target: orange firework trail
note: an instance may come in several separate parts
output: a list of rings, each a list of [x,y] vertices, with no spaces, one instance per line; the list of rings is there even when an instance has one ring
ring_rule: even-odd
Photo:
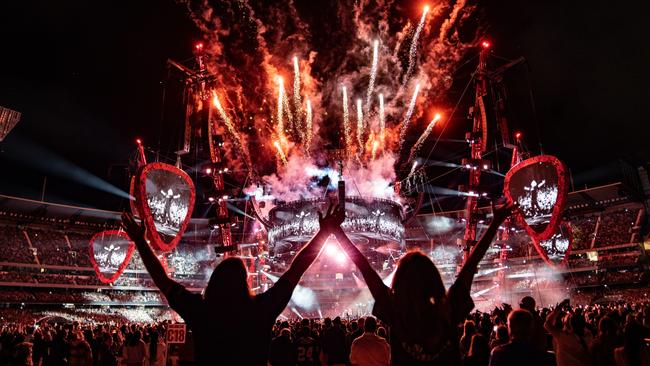
[[[373,55],[369,83],[366,95],[366,99],[365,108],[367,112],[369,110],[372,93],[374,89],[377,70],[378,64],[378,40],[375,40],[373,46]]]
[[[294,109],[297,119],[295,124],[295,128],[300,131],[303,142],[306,138],[305,133],[302,127],[301,114],[301,110],[300,83],[300,73],[298,59],[295,55],[293,58],[294,73],[293,96]]]
[[[424,142],[426,140],[437,123],[441,118],[440,114],[436,113],[434,117],[420,137],[411,149],[409,157],[407,163],[413,160],[419,149]]]
[[[222,106],[217,94],[216,91],[212,91],[213,95],[213,104],[217,109],[221,118],[225,124],[226,128],[232,139],[234,144],[236,147],[244,157],[245,163],[250,171],[252,172],[252,165],[249,153],[245,148],[242,143],[241,138],[238,132],[235,128],[230,118]],[[217,127],[215,124],[215,131]]]
[[[280,142],[274,140],[273,145],[276,147],[278,154],[282,161],[284,165],[287,165],[288,163],[287,158],[284,152],[281,147]]]
[[[357,141],[359,145],[360,153],[363,152],[364,145],[363,140],[363,134],[364,126],[363,121],[362,100],[358,98],[356,102],[357,108]]]
[[[372,146],[371,155],[371,159],[374,160],[375,160],[378,147],[379,147],[379,141],[375,140],[374,140]]]
[[[295,55],[293,58],[294,74],[294,86],[293,84],[294,90],[294,107],[297,113],[301,108],[300,87],[300,75],[298,59]]]
[[[419,82],[416,86],[413,94],[407,111],[401,126],[400,135],[400,150],[403,144],[406,134],[416,103],[420,87]]]
[[[297,130],[297,126],[294,125],[294,122],[293,115],[290,108],[289,103],[288,97],[286,92],[283,92],[283,96],[282,100],[283,106],[284,115],[286,116],[290,132],[293,131]]]
[[[421,18],[410,45],[409,54],[409,63],[407,71],[404,75],[403,83],[405,84],[410,76],[413,70],[414,65],[416,60],[417,50],[417,43],[421,32],[424,26],[426,20],[426,16],[429,10],[429,6],[428,5],[424,7],[423,12]]]
[[[350,147],[351,138],[350,133],[349,117],[348,102],[347,90],[345,86],[343,86],[343,119],[344,131],[346,149]]]

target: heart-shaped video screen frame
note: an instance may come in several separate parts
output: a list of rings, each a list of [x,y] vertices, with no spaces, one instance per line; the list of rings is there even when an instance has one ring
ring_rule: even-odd
[[[546,155],[541,155],[523,161],[511,168],[506,175],[504,185],[504,192],[509,202],[515,202],[519,204],[517,212],[517,219],[533,239],[540,242],[549,239],[556,232],[566,200],[568,189],[566,171],[564,164],[554,156]]]
[[[94,234],[89,243],[89,256],[93,267],[99,280],[103,283],[110,284],[117,280],[127,266],[134,253],[135,245],[125,232],[117,230],[107,230]],[[95,246],[99,241],[107,241],[101,245],[106,253],[96,253]],[[112,259],[117,259],[116,265],[109,267],[114,269],[111,274],[107,274],[106,267],[111,264]],[[114,253],[118,252],[118,246],[127,245],[127,247],[123,253],[118,254],[118,257],[114,257]],[[102,256],[102,263],[98,263],[97,259],[97,255]],[[123,254],[123,258],[119,257]]]
[[[191,217],[195,201],[195,187],[190,177],[182,170],[171,165],[162,163],[151,163],[141,167],[136,175],[136,184],[135,195],[137,208],[147,230],[147,235],[154,248],[163,251],[169,251],[175,248],[186,229]]]
[[[567,265],[573,244],[573,235],[571,225],[568,223],[563,221],[558,226],[556,232],[548,239],[539,241],[533,238],[533,242],[538,252],[545,261],[552,267],[562,267]]]

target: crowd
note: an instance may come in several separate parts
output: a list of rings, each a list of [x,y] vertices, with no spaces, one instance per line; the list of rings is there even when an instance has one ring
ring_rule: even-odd
[[[74,322],[71,323],[44,323],[28,325],[4,326],[0,335],[0,364],[4,365],[81,366],[117,366],[118,364],[148,366],[165,366],[167,359],[167,346],[164,341],[166,323],[144,325],[135,323],[127,324],[82,324]]]
[[[650,302],[618,302],[605,305],[571,306],[567,300],[551,308],[539,308],[532,297],[523,297],[518,307],[504,304],[488,312],[473,311],[459,324],[454,338],[464,366],[543,365],[574,366],[615,366],[650,365]],[[3,310],[0,337],[0,365],[40,365],[115,366],[119,364],[145,366],[166,365],[165,330],[169,321],[160,322],[161,316],[142,317],[140,322],[116,318],[117,312],[110,314],[101,310],[86,310],[83,316],[61,321],[64,317],[71,318],[71,313],[57,312],[59,323],[39,321],[35,313],[24,310]],[[272,327],[272,338],[268,346],[268,363],[272,366],[361,365],[391,365],[391,327],[372,316],[358,318],[313,318],[276,320]],[[175,356],[192,366],[193,353],[186,346]]]
[[[602,213],[601,218],[600,225],[596,233],[595,246],[606,246],[620,244],[626,244],[631,242],[632,233],[632,229],[635,225],[639,210],[624,209]]]

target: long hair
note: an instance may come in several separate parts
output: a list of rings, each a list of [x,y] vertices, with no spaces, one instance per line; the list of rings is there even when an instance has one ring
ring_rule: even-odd
[[[252,297],[247,280],[247,271],[242,260],[236,257],[229,257],[216,266],[211,276],[204,293],[204,298],[211,306],[226,307],[235,307],[243,305],[249,302]]]
[[[418,251],[411,251],[402,257],[398,263],[391,286],[394,296],[397,313],[401,317],[404,334],[408,334],[418,338],[439,330],[431,327],[441,318],[437,315],[442,307],[446,306],[446,291],[439,272],[434,263],[425,255]]]

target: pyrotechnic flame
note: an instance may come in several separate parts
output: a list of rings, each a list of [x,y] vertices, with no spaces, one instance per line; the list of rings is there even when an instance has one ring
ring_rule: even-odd
[[[307,98],[306,105],[306,128],[305,151],[306,151],[308,155],[310,150],[312,139],[313,130],[312,121],[312,112],[311,101]]]
[[[420,20],[417,28],[412,39],[409,51],[409,61],[408,68],[403,80],[403,84],[406,84],[413,70],[416,58],[417,52],[417,43],[421,32],[424,26],[426,20],[426,16],[429,10],[429,5],[425,6]]]
[[[377,150],[379,146],[379,142],[378,140],[374,140],[372,146],[371,159],[374,160],[376,159],[376,156]]]
[[[374,89],[377,70],[378,64],[378,40],[375,40],[373,47],[373,55],[369,83],[367,91],[365,107],[366,111],[368,111],[370,106],[371,99],[372,93]]]
[[[358,98],[356,102],[357,106],[357,140],[359,147],[359,154],[363,153],[363,145],[364,147],[363,138],[364,126],[363,121],[362,100]]]
[[[379,94],[379,128],[380,140],[383,145],[385,142],[385,113],[384,100],[384,96],[383,94]]]
[[[441,119],[441,115],[437,112],[434,117],[420,137],[411,149],[409,157],[407,163],[413,160],[419,149],[424,142],[426,140],[437,123]]]
[[[346,149],[350,148],[351,139],[350,132],[349,117],[348,102],[347,89],[344,85],[343,88],[343,117],[344,133]]]
[[[297,119],[295,125],[296,129],[300,130],[303,141],[304,141],[306,137],[302,128],[300,118],[301,114],[301,110],[300,83],[300,73],[298,59],[295,55],[293,58],[294,74],[293,97],[294,101],[294,109]]]
[[[241,137],[238,132],[235,128],[230,118],[222,106],[218,97],[217,93],[213,90],[212,92],[213,96],[213,104],[217,109],[224,123],[229,134],[230,134],[234,144],[239,151],[243,156],[245,160],[245,163],[250,172],[253,172],[253,169],[249,153],[242,143]],[[215,130],[217,129],[216,120],[215,122]]]
[[[287,165],[288,162],[285,154],[281,147],[280,142],[278,141],[274,141],[273,144],[276,147],[278,154],[282,161],[284,165]]]
[[[416,86],[413,94],[407,111],[401,126],[400,135],[400,152],[404,141],[410,120],[412,116],[416,103],[420,87],[420,82]]]

